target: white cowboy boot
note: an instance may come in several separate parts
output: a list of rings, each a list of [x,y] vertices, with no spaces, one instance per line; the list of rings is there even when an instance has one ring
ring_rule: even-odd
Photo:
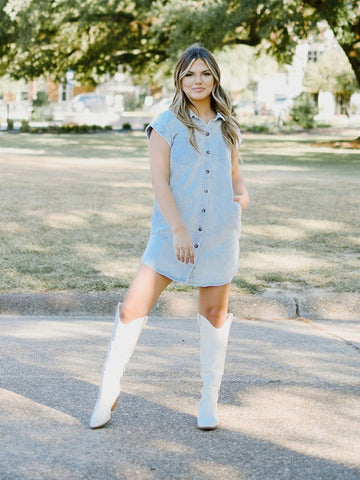
[[[201,399],[199,405],[199,411],[197,427],[202,430],[214,430],[219,424],[217,407],[218,395],[224,371],[228,338],[231,325],[233,318],[233,314],[228,314],[226,321],[222,327],[216,328],[202,315],[198,313],[198,322],[200,329],[200,350],[201,376],[203,384],[201,391]]]
[[[104,427],[111,419],[111,413],[116,406],[118,397],[120,393],[120,380],[124,373],[125,368],[129,361],[137,343],[140,333],[147,320],[147,316],[135,320],[127,324],[123,324],[120,320],[120,308],[121,304],[118,304],[116,311],[115,321],[110,342],[102,372],[102,378],[97,401],[90,420],[90,427],[93,429]]]

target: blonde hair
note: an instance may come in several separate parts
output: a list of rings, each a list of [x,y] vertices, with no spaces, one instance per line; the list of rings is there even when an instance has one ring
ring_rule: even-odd
[[[238,148],[240,143],[240,126],[237,120],[231,116],[232,105],[229,97],[220,84],[221,74],[218,64],[212,54],[205,48],[196,43],[190,46],[180,57],[175,67],[174,74],[174,82],[176,90],[174,97],[170,106],[170,109],[176,116],[189,130],[189,142],[197,151],[198,149],[196,141],[195,130],[203,131],[193,120],[190,115],[190,106],[192,103],[184,93],[181,87],[181,81],[196,59],[202,59],[207,65],[214,79],[214,86],[211,95],[211,108],[217,113],[221,113],[225,119],[221,126],[223,135],[227,143]]]

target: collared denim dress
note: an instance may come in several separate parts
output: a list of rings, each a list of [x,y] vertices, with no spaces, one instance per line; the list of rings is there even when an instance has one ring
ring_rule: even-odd
[[[241,207],[233,198],[231,167],[231,150],[223,137],[221,127],[224,117],[218,113],[216,117],[207,124],[193,113],[193,120],[201,126],[202,132],[195,131],[199,153],[189,142],[188,128],[169,110],[161,113],[147,128],[148,138],[154,128],[170,146],[170,175],[169,184],[181,217],[192,239],[195,253],[194,264],[185,264],[176,259],[172,233],[155,198],[150,237],[141,261],[157,272],[175,281],[195,286],[220,286],[230,282],[238,269],[239,255],[239,241],[241,230]]]

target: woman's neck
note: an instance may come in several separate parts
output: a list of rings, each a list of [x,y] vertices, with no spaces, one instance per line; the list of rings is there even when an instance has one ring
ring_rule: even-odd
[[[206,123],[207,123],[214,118],[215,118],[216,113],[211,107],[211,106],[210,102],[193,102],[193,103],[190,108],[196,115]]]

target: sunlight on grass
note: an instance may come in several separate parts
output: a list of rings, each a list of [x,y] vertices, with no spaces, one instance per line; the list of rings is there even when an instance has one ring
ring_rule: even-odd
[[[31,156],[36,155],[43,155],[47,152],[44,150],[38,150],[40,149],[35,150],[28,148],[21,148],[11,147],[7,148],[5,147],[1,147],[1,151],[2,155],[27,155]]]
[[[310,169],[310,167],[306,167],[290,165],[267,165],[266,163],[262,165],[255,165],[247,166],[247,171],[262,172],[271,172],[275,171],[276,172],[308,172]]]
[[[346,225],[342,222],[336,222],[328,220],[324,220],[302,219],[296,218],[298,219],[289,219],[288,221],[293,224],[301,228],[306,231],[325,232],[343,232],[347,229]]]
[[[23,234],[30,230],[29,229],[25,227],[25,226],[15,222],[11,222],[7,223],[1,223],[0,226],[0,232],[2,232],[10,234]]]
[[[355,245],[360,246],[360,236],[349,236],[349,241]],[[360,256],[360,251],[358,252],[359,254]]]
[[[284,225],[246,225],[246,234],[249,235],[262,236],[269,237],[274,239],[283,240],[298,240],[303,238],[307,235],[299,229],[295,229]]]
[[[81,228],[87,225],[87,222],[81,217],[76,215],[70,214],[48,214],[43,220],[43,224],[51,228],[66,229],[76,229]]]
[[[282,252],[274,252],[270,251],[269,253],[258,253],[254,252],[245,256],[241,264],[245,267],[266,272],[274,270],[286,273],[290,272],[293,273],[306,272],[327,266],[326,262],[317,258],[312,258],[306,254],[298,252],[290,253],[286,251]]]

